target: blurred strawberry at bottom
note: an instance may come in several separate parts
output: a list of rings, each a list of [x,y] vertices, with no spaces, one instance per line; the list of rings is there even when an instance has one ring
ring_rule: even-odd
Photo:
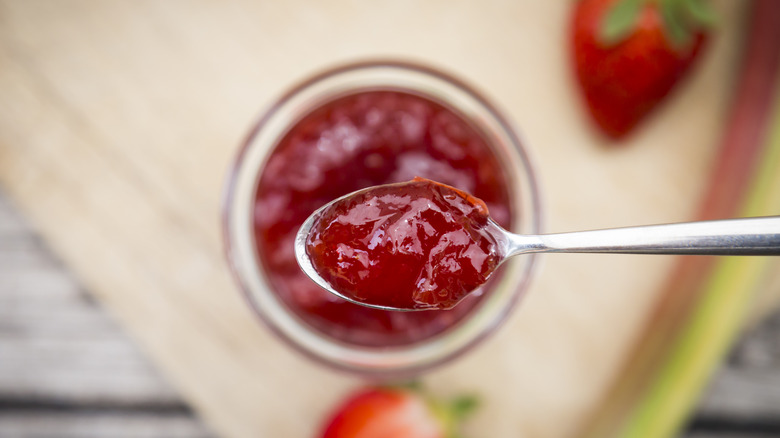
[[[324,438],[454,438],[459,437],[458,430],[460,420],[474,408],[476,404],[474,397],[463,397],[448,401],[434,400],[415,387],[375,387],[360,390],[347,397],[334,411],[325,423],[320,436]]]

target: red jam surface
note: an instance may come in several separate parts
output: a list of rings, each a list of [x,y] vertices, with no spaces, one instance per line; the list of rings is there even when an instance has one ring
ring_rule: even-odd
[[[292,126],[270,155],[259,178],[254,217],[256,244],[263,268],[273,290],[302,321],[328,336],[348,343],[371,346],[403,345],[420,341],[445,331],[467,316],[481,300],[482,290],[475,291],[453,309],[416,312],[397,312],[372,309],[345,301],[325,291],[308,278],[298,266],[294,253],[294,237],[303,221],[319,207],[341,196],[366,187],[406,181],[418,176],[441,182],[472,194],[486,203],[494,220],[505,228],[511,222],[509,195],[504,170],[479,130],[458,113],[428,98],[400,91],[365,91],[335,99],[313,110]]]
[[[445,309],[453,307],[470,292],[486,282],[501,261],[494,236],[490,234],[488,210],[482,201],[452,187],[416,177],[412,182],[378,186],[338,201],[320,213],[308,236],[306,250],[316,271],[336,290],[346,297],[369,304],[404,309]]]

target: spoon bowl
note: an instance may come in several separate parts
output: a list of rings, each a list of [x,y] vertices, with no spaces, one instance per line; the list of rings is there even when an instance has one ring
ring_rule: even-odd
[[[305,274],[321,287],[332,294],[347,301],[367,307],[381,310],[406,312],[407,311],[417,311],[422,309],[410,309],[379,305],[357,300],[334,289],[317,271],[313,265],[311,259],[306,251],[307,238],[311,232],[312,228],[325,211],[341,201],[369,191],[374,187],[368,187],[342,196],[328,203],[314,211],[303,223],[296,235],[294,246],[295,254],[298,264]]]

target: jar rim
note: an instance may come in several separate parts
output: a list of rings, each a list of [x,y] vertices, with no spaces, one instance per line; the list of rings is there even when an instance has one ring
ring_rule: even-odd
[[[333,368],[371,377],[397,378],[417,374],[452,360],[467,351],[495,330],[511,313],[531,280],[537,255],[530,255],[508,261],[503,268],[505,274],[476,308],[471,310],[456,326],[434,336],[406,345],[379,348],[342,342],[318,331],[298,318],[276,295],[266,277],[255,243],[252,216],[257,185],[268,157],[284,134],[301,117],[345,92],[354,93],[376,88],[408,91],[446,104],[491,135],[490,145],[508,175],[513,213],[512,228],[516,231],[532,234],[540,234],[542,209],[534,167],[515,130],[499,110],[471,86],[447,73],[421,64],[392,60],[368,60],[341,65],[323,71],[300,82],[276,99],[253,126],[239,151],[227,176],[222,197],[222,226],[224,250],[229,267],[246,300],[262,322],[279,338],[309,358]]]

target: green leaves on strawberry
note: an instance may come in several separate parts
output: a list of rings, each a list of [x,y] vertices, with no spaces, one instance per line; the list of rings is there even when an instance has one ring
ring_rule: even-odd
[[[322,438],[456,438],[460,419],[473,410],[476,404],[474,399],[470,397],[459,398],[449,402],[436,401],[424,395],[420,389],[412,387],[380,387],[364,389],[353,394],[340,404],[328,420],[323,430]]]
[[[630,133],[664,99],[687,72],[704,45],[707,28],[714,23],[714,15],[703,0],[581,0],[576,4],[571,23],[570,48],[576,75],[591,116],[604,134],[613,139],[621,139]]]

